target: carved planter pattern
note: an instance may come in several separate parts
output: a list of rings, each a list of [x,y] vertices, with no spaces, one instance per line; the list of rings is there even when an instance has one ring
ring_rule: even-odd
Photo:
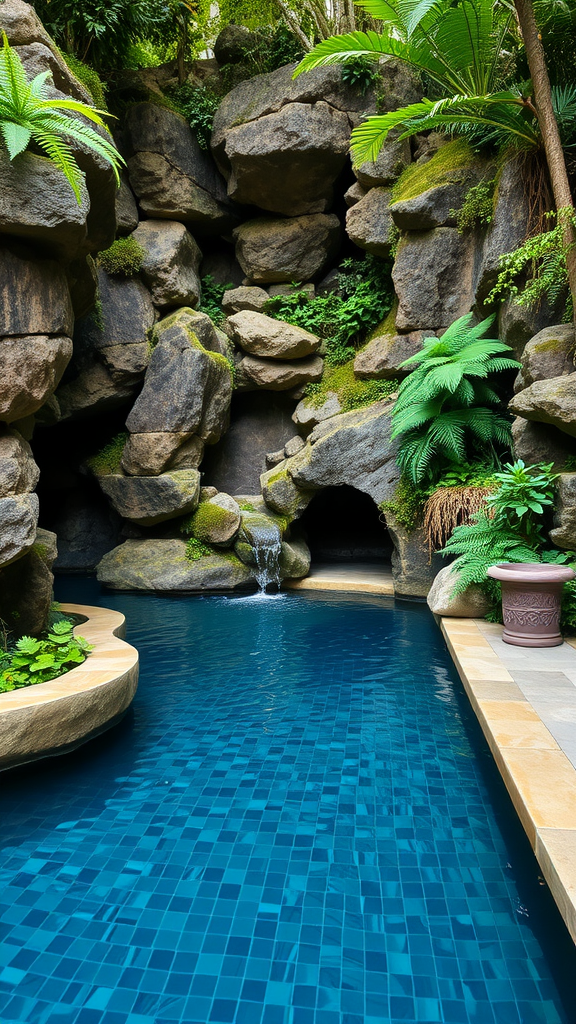
[[[502,604],[504,625],[503,640],[510,644],[529,647],[542,647],[557,646],[563,642],[559,627],[563,584],[576,576],[572,570],[565,566],[545,565],[538,563],[519,563],[494,565],[488,569],[488,575],[502,583]]]

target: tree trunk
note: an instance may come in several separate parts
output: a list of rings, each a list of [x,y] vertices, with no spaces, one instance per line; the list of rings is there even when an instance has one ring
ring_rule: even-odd
[[[514,0],[517,16],[526,51],[533,89],[533,96],[548,166],[554,199],[557,211],[563,211],[574,206],[558,126],[553,108],[551,89],[544,51],[534,14],[532,0]],[[574,321],[576,326],[576,235],[572,215],[560,212],[559,219],[562,223],[570,290],[572,297],[574,312]]]

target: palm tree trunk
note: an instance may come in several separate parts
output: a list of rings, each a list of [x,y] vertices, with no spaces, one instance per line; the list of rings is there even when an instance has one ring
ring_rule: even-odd
[[[569,284],[574,310],[574,321],[576,326],[576,236],[572,211],[574,207],[560,135],[553,107],[551,89],[544,51],[534,14],[532,0],[514,0],[519,24],[525,47],[532,82],[534,101],[546,156],[555,203],[563,229]]]

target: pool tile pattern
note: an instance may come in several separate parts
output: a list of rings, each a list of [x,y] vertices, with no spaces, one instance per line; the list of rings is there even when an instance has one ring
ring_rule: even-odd
[[[553,977],[549,956],[564,956],[560,917],[536,879],[529,849],[466,702],[435,624],[425,609],[394,609],[392,602],[292,595],[269,601],[256,598],[172,600],[105,595],[134,625],[128,637],[141,652],[141,681],[133,712],[118,728],[67,759],[8,778],[0,796],[3,844],[0,878],[0,1021],[11,1024],[413,1024],[573,1024]]]

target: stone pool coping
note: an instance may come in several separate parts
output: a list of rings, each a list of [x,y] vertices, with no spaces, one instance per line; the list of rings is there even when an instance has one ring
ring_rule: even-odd
[[[394,586],[391,570],[379,567],[375,567],[368,564],[351,566],[345,563],[340,567],[333,564],[312,566],[309,575],[301,579],[287,579],[282,582],[283,589],[328,591],[371,594],[389,596],[394,596]]]
[[[0,694],[0,770],[15,767],[46,756],[66,753],[114,725],[123,715],[133,699],[138,683],[138,651],[122,639],[125,628],[125,618],[121,613],[103,608],[73,604],[62,604],[62,612],[86,617],[86,621],[75,627],[74,632],[93,644],[94,648],[85,662],[59,678],[30,687]]]
[[[451,655],[544,876],[572,937],[576,943],[576,651],[576,640],[571,640],[556,648],[526,649],[505,644],[501,639],[502,627],[479,619],[446,618],[441,618],[441,628]]]

